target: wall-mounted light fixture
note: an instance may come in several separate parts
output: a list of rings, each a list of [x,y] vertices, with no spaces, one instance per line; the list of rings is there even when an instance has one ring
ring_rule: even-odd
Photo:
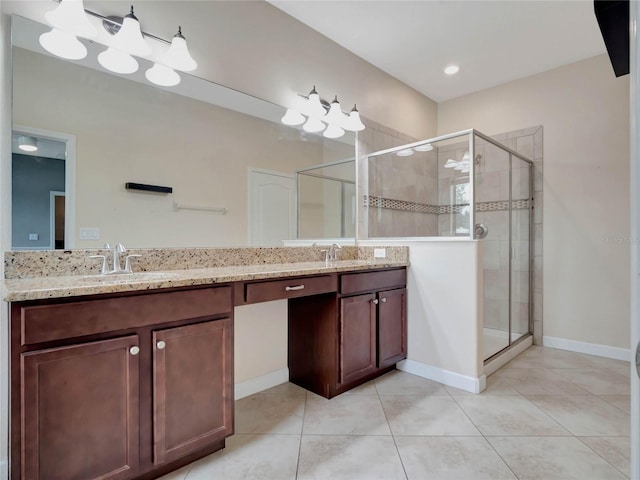
[[[29,136],[18,136],[18,149],[29,152],[33,152],[38,150],[38,145],[37,138]]]
[[[194,71],[197,67],[197,63],[191,56],[180,27],[171,42],[142,31],[132,5],[129,13],[123,17],[107,17],[85,9],[82,0],[60,0],[58,8],[45,14],[46,21],[54,28],[49,32],[42,34],[39,40],[42,47],[54,55],[71,60],[79,60],[87,56],[87,48],[77,37],[91,39],[98,36],[98,30],[87,15],[98,18],[107,32],[111,35],[107,45],[107,49],[98,55],[98,62],[106,69],[119,74],[130,74],[138,71],[139,65],[134,56],[151,60],[152,56],[159,59],[145,73],[145,77],[151,82],[164,87],[178,85],[182,79],[176,71]],[[154,48],[149,44],[148,40],[152,41]]]
[[[322,101],[314,86],[308,96],[299,95],[299,106],[295,109],[288,109],[280,121],[286,125],[293,126],[302,125],[303,130],[312,133],[316,133],[323,132],[323,136],[327,138],[338,138],[344,135],[345,131],[363,131],[365,127],[360,118],[359,113],[355,105],[348,115],[344,113],[336,96],[331,104]]]
[[[433,150],[433,146],[429,143],[418,145],[413,147],[400,150],[396,152],[396,155],[402,157],[410,156],[414,154],[414,151],[421,152],[427,152]]]

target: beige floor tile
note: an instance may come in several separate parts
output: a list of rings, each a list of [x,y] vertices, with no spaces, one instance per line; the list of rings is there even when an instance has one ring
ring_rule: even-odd
[[[375,383],[377,391],[380,395],[419,395],[424,394],[433,395],[450,396],[442,384],[414,375],[395,370],[376,380]]]
[[[549,370],[559,375],[586,390],[590,393],[598,395],[614,394],[621,395],[628,395],[630,392],[630,381],[628,376],[622,375],[610,369],[554,369]]]
[[[304,435],[302,439],[297,480],[320,480],[324,479],[337,480],[405,480],[406,477],[392,437],[376,436],[323,436]]]
[[[614,436],[629,435],[630,427],[630,416],[616,407],[593,395],[586,396],[528,396],[527,398],[573,434],[579,436]]]
[[[307,390],[301,387],[290,382],[284,383],[266,390],[259,392],[259,395],[280,395],[289,397],[298,396],[306,396]]]
[[[295,394],[291,396],[259,393],[235,402],[235,432],[243,434],[300,434],[302,430],[303,417],[305,406],[305,396]]]
[[[458,480],[462,479],[485,480],[516,479],[514,475],[485,439],[480,437],[404,437],[400,436],[395,438],[398,449],[409,480]]]
[[[379,397],[370,395],[342,395],[329,400],[316,396],[307,398],[303,430],[303,434],[332,435],[391,435]]]
[[[532,403],[523,397],[507,396],[502,397],[478,396],[473,398],[469,397],[461,397],[456,399],[463,410],[470,418],[483,435],[492,436],[523,435],[568,435],[569,432],[552,419]]]
[[[589,394],[589,392],[568,380],[553,372],[547,369],[519,368],[511,368],[509,369],[504,369],[496,373],[500,378],[505,379],[522,395],[580,395]]]
[[[389,424],[394,435],[439,435],[476,436],[481,434],[451,397],[407,395],[385,395],[380,397]]]
[[[210,480],[215,479],[252,480],[256,479],[265,480],[295,480],[300,441],[300,435],[243,435],[237,434],[227,439],[226,448],[194,463],[185,480]]]
[[[593,364],[592,368],[604,368],[616,371],[618,373],[629,377],[631,370],[629,361],[625,361],[613,359],[609,358],[583,354],[576,354],[576,356],[580,357],[587,360]],[[551,367],[554,368],[564,368],[562,367]]]
[[[580,437],[579,439],[590,447],[602,457],[628,477],[630,476],[630,437],[626,436],[622,437]]]
[[[591,356],[578,354],[562,350],[545,347],[536,346],[532,346],[510,362],[504,367],[505,369],[516,368],[592,368],[597,365],[591,361]]]
[[[612,480],[625,479],[624,475],[604,460],[591,449],[574,437],[491,437],[487,440],[492,444],[501,457],[521,480]]]
[[[520,394],[511,384],[507,379],[500,376],[497,371],[496,373],[488,377],[487,380],[486,389],[479,394],[473,393],[447,386],[445,386],[446,390],[454,397],[462,396],[464,397],[481,395],[488,396],[499,395],[497,396],[512,395],[520,396]]]
[[[600,398],[613,405],[617,407],[626,413],[630,414],[630,395],[599,395],[599,399]]]
[[[354,388],[342,394],[343,395],[378,395],[375,384],[375,381],[371,381],[364,384]]]

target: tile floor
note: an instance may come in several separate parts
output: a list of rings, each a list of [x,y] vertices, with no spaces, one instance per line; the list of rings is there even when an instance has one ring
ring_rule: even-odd
[[[396,371],[331,400],[327,400],[291,384],[284,384],[236,402],[236,434],[227,440],[227,448],[167,476],[161,480],[312,479],[350,480],[435,479],[475,480],[486,479],[552,479],[611,480],[629,478],[629,382],[630,366],[624,362],[540,347],[532,347],[488,378],[486,392],[475,395],[401,372]]]

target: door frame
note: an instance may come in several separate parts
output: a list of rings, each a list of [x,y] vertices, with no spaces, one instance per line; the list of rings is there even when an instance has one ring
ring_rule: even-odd
[[[76,202],[76,136],[71,134],[47,130],[16,124],[12,126],[12,133],[24,134],[30,136],[63,142],[66,144],[65,172],[65,242],[64,249],[71,249],[75,247]],[[11,231],[11,226],[12,218],[10,217],[9,233]]]
[[[294,213],[293,211],[294,220],[296,224],[295,231],[297,235],[298,219],[298,188],[297,175],[277,171],[254,167],[248,167],[247,186],[248,195],[247,216],[248,225],[247,226],[248,239],[247,244],[249,246],[253,246],[253,221],[255,213],[252,208],[253,193],[251,187],[251,179],[253,174],[273,175],[272,176],[282,177],[293,180],[295,184]]]
[[[55,249],[55,201],[56,197],[62,197],[66,197],[65,193],[60,191],[50,191],[50,243],[51,249]],[[66,198],[65,199],[65,248],[66,246],[66,202]]]

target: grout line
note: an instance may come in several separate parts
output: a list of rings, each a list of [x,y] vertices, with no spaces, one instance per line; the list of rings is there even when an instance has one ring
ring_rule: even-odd
[[[301,428],[299,442],[298,454],[296,466],[295,479],[299,478],[298,477],[300,464],[301,451],[302,445],[302,440],[304,429],[304,423],[306,415],[307,403],[308,398],[310,393],[305,392],[305,399],[303,412]]]
[[[583,441],[581,437],[575,436],[575,438],[601,458],[607,463],[612,466],[615,470],[619,471],[624,477],[629,478],[629,476],[628,476],[618,468],[611,462],[597,451],[589,445]],[[594,437],[597,438],[601,438],[599,435],[598,437]],[[611,436],[614,437],[616,436]]]
[[[379,393],[376,386],[377,397],[383,412],[384,417],[390,432],[393,440],[396,451],[406,478],[408,480],[409,478],[404,462],[401,455],[397,444],[395,435],[394,434],[385,410]],[[375,385],[375,379],[374,381],[374,387]]]

